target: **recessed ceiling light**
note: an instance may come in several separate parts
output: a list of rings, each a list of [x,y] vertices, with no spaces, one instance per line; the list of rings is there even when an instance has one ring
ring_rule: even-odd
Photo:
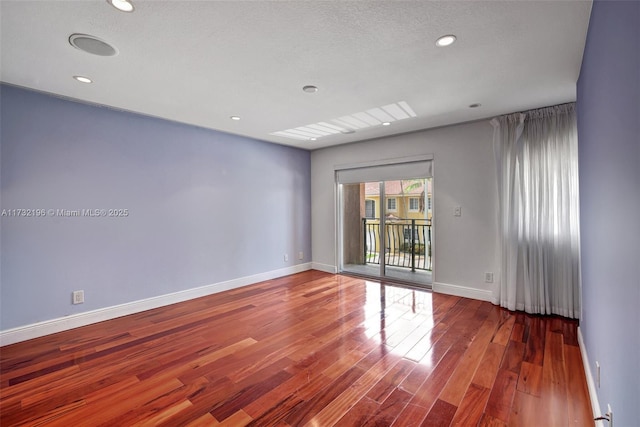
[[[383,122],[382,125],[384,126],[388,126],[392,124],[389,122]]]
[[[470,103],[469,108],[476,108],[481,106],[481,104],[479,103],[474,103],[472,104],[471,105]]]
[[[318,139],[314,137],[313,137],[308,139],[311,141],[315,141]]]
[[[124,12],[132,12],[134,11],[134,7],[132,3],[130,1],[126,0],[107,0],[107,2],[117,9]]]
[[[240,119],[240,117],[238,116],[230,116],[230,119],[235,121],[239,121]]]
[[[448,46],[452,44],[456,41],[456,36],[454,35],[445,35],[443,36],[442,36],[436,40],[436,46],[440,47],[444,47]]]
[[[319,89],[315,86],[311,85],[307,85],[303,87],[303,91],[309,93],[316,93],[318,90]]]
[[[74,79],[80,82],[85,83],[92,83],[92,81],[90,78],[83,76],[73,76]]]

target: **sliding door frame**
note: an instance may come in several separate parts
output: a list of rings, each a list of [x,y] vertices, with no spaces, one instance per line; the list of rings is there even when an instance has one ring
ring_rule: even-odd
[[[430,173],[420,178],[430,178],[432,182],[432,202],[434,207],[433,199],[435,192],[433,167],[434,159],[433,153],[416,156],[338,165],[334,165],[334,180],[335,214],[334,218],[335,228],[335,263],[337,272],[355,274],[344,271],[343,260],[343,240],[344,234],[342,216],[344,213],[342,185],[339,181],[339,174],[350,170],[389,166],[426,162],[430,162]],[[432,209],[431,228],[431,246],[433,256],[431,266],[432,282],[425,285],[404,281],[391,277],[387,277],[385,268],[386,260],[386,239],[384,235],[385,223],[384,213],[387,209],[384,204],[385,196],[385,179],[379,179],[365,182],[378,182],[380,186],[380,228],[381,232],[380,239],[380,270],[378,280],[398,281],[411,286],[417,286],[422,289],[431,289],[435,276],[435,254],[434,239],[435,233],[435,209]],[[425,205],[429,196],[425,193]]]

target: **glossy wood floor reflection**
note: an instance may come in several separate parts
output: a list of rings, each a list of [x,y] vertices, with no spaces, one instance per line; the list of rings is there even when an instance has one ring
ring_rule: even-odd
[[[484,302],[385,285],[343,276],[310,271],[5,347],[1,351],[1,425],[118,426],[138,425],[195,426],[420,426],[542,426],[593,425],[574,321],[512,313]]]

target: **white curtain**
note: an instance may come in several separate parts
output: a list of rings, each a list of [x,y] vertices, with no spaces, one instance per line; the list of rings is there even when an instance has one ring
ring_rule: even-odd
[[[501,267],[499,295],[500,305],[511,310],[523,310],[529,313],[554,314],[578,319],[580,312],[580,269],[578,161],[575,103],[556,106],[498,117],[491,122],[494,127],[494,151],[497,167],[499,214],[498,236]]]

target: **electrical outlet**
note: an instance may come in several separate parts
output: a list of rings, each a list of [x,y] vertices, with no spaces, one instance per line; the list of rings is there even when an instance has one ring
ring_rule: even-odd
[[[298,259],[301,260],[305,259],[304,258],[304,254],[303,251],[300,251],[298,255]]]
[[[596,368],[596,384],[597,388],[600,388],[601,378],[601,376],[600,365],[598,361],[595,362]]]
[[[485,272],[485,282],[488,283],[493,283],[494,279],[494,277],[493,272]]]
[[[288,254],[284,254],[284,262],[288,262],[289,260]]]
[[[459,206],[455,206],[454,209],[453,215],[458,217],[461,216],[461,207]]]
[[[72,304],[80,304],[84,303],[84,292],[83,290],[79,290],[77,291],[73,291],[72,294]]]

